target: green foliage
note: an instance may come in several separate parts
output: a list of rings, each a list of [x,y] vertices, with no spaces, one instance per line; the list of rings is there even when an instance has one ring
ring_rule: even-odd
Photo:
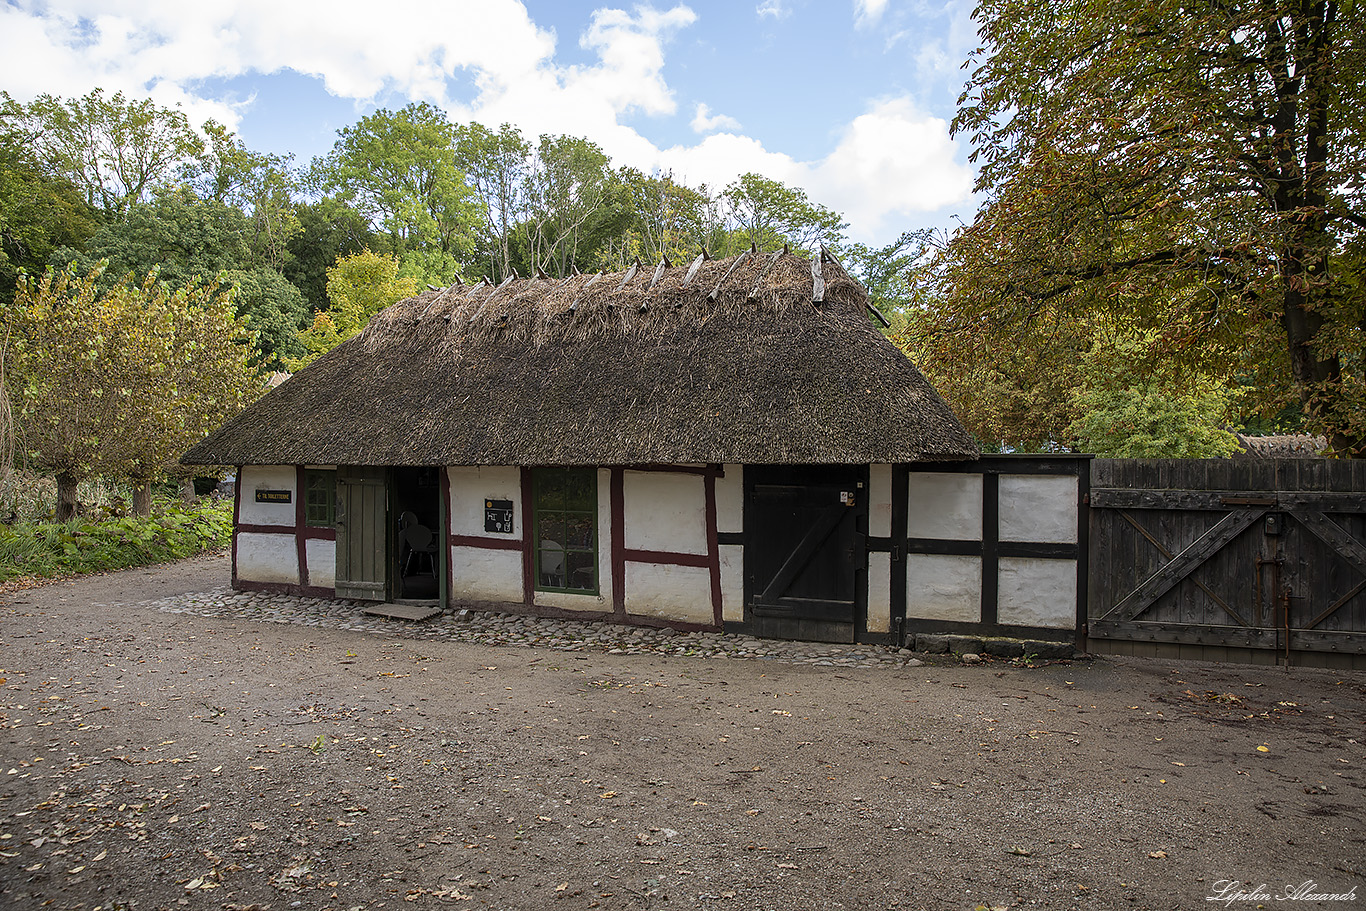
[[[803,190],[791,187],[754,173],[746,173],[722,190],[721,197],[728,205],[730,218],[736,225],[745,245],[754,244],[761,250],[780,249],[785,243],[807,251],[823,241],[829,246],[838,243],[848,226],[837,213],[811,201]]]
[[[279,270],[289,259],[289,241],[303,230],[296,212],[293,195],[300,185],[291,165],[292,157],[250,151],[236,136],[213,120],[203,126],[209,141],[208,153],[187,170],[186,176],[197,182],[200,196],[207,200],[229,205],[247,214],[251,230],[246,240],[254,262]]]
[[[127,516],[96,521],[77,519],[55,524],[19,523],[0,527],[0,583],[23,577],[51,577],[114,570],[184,558],[230,544],[233,518],[230,501],[204,503],[193,507],[167,506],[144,518]]]
[[[245,319],[247,328],[254,333],[254,348],[258,356],[257,361],[263,369],[273,371],[284,370],[287,360],[302,356],[305,352],[297,335],[308,326],[310,310],[301,292],[279,273],[266,267],[250,270],[230,270],[222,273],[222,281],[235,289],[234,299],[237,316]]]
[[[321,310],[327,307],[327,271],[341,258],[369,249],[381,254],[389,253],[388,239],[373,230],[364,216],[335,197],[324,197],[315,202],[296,205],[295,211],[301,230],[287,242],[288,257],[282,269],[284,276],[301,291],[311,310]]]
[[[107,219],[119,220],[134,203],[145,200],[154,190],[173,185],[178,174],[203,154],[203,142],[179,110],[157,107],[151,100],[132,101],[119,92],[108,98],[97,88],[82,98],[65,100],[44,93],[25,106],[0,91],[0,119],[4,124],[4,132],[20,136],[50,177],[60,178],[76,186],[90,207],[102,211]]]
[[[1081,359],[1081,385],[1073,391],[1073,405],[1078,417],[1068,426],[1069,442],[1076,450],[1113,458],[1211,458],[1228,456],[1240,449],[1236,436],[1227,429],[1236,412],[1237,393],[1233,388],[1208,376],[1185,372],[1178,376],[1153,375],[1140,369],[1142,353],[1140,344],[1126,339],[1113,347],[1098,346]]]
[[[92,236],[85,253],[73,259],[81,269],[87,270],[100,260],[108,260],[107,275],[112,282],[130,275],[143,276],[155,268],[159,271],[161,280],[172,285],[182,285],[198,279],[211,279],[222,271],[250,268],[253,258],[248,242],[252,231],[249,220],[239,209],[212,199],[201,199],[185,187],[157,192],[152,201],[131,206],[122,222],[104,225]]]
[[[379,255],[368,250],[344,257],[328,273],[328,297],[331,304],[329,311],[316,311],[312,325],[298,336],[307,353],[302,357],[287,361],[290,370],[297,370],[360,332],[374,314],[396,302],[419,293],[420,286],[412,277],[400,275],[400,263],[395,257]]]
[[[16,289],[18,271],[41,272],[57,247],[81,247],[97,228],[96,215],[86,204],[78,190],[67,180],[47,174],[16,134],[0,131],[0,299],[8,299]]]
[[[9,342],[6,380],[25,464],[58,475],[58,520],[74,507],[74,483],[95,473],[145,480],[156,476],[186,449],[260,393],[260,380],[249,366],[251,336],[234,315],[231,294],[220,294],[216,286],[189,285],[169,290],[152,271],[140,285],[126,280],[105,291],[99,288],[102,265],[86,273],[49,270],[40,278],[23,278],[13,306],[4,310],[4,330]]]
[[[1005,348],[1042,349],[1071,320],[1115,320],[1142,334],[1156,332],[1159,353],[1173,365],[1198,366],[1210,347],[1230,354],[1257,393],[1249,406],[1274,414],[1294,395],[1311,429],[1328,433],[1339,453],[1366,453],[1360,409],[1366,332],[1366,299],[1345,289],[1355,271],[1349,248],[1366,225],[1360,176],[1365,169],[1366,45],[1352,37],[1366,31],[1360,4],[1270,2],[1256,5],[1166,0],[1091,0],[1085,3],[985,0],[974,15],[985,45],[973,60],[953,129],[971,135],[985,204],[971,225],[957,233],[921,275],[936,288],[943,316],[933,330],[959,333],[958,345],[975,344],[983,361]]]
[[[327,158],[314,161],[310,180],[319,191],[335,193],[389,233],[394,249],[402,254],[421,251],[420,262],[435,280],[450,280],[458,259],[470,251],[478,217],[470,188],[456,165],[455,128],[433,105],[411,104],[397,112],[382,109],[339,131],[339,138]]]

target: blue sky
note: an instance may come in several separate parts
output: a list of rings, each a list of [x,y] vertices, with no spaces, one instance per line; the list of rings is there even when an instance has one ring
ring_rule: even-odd
[[[425,100],[445,109],[455,121],[512,122],[531,138],[543,132],[580,134],[601,145],[617,164],[671,171],[690,184],[721,185],[750,169],[798,187],[851,221],[851,239],[881,245],[908,228],[951,226],[955,215],[970,219],[974,207],[966,143],[946,133],[962,81],[961,63],[977,42],[967,0],[701,0],[647,4],[538,0],[390,0],[379,4],[354,0],[252,0],[188,3],[183,0],[6,0],[0,8],[0,87],[22,101],[43,93],[76,97],[95,87],[182,106],[195,124],[211,117],[232,127],[252,149],[295,154],[300,164],[330,149],[337,129],[376,109]]]

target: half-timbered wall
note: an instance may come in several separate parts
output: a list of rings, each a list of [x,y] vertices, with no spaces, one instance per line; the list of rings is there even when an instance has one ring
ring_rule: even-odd
[[[1086,532],[1085,511],[1089,457],[988,456],[971,463],[928,463],[887,468],[885,475],[876,465],[870,474],[873,506],[869,520],[869,590],[868,633],[874,636],[883,596],[888,604],[893,641],[924,631],[1060,639],[1075,637],[1086,583]],[[880,491],[891,488],[886,507]]]
[[[304,466],[243,466],[238,469],[234,506],[234,528],[232,544],[232,570],[234,587],[248,589],[274,590],[323,596],[332,594],[335,570],[335,530],[328,528],[312,528],[307,525],[303,489]]]

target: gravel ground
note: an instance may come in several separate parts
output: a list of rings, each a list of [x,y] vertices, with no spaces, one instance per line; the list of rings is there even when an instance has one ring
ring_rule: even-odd
[[[214,557],[0,593],[0,909],[540,909],[1201,908],[1218,895],[1228,907],[1359,908],[1366,893],[1366,678],[1358,674],[1129,659],[1054,662],[1037,668],[990,658],[975,667],[878,648],[813,646],[479,614],[417,625],[361,618],[352,604],[228,594],[226,558]]]

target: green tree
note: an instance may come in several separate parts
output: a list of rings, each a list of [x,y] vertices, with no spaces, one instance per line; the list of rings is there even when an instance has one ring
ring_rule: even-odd
[[[753,244],[761,250],[773,250],[787,244],[807,251],[822,242],[832,246],[838,244],[848,226],[837,213],[811,201],[806,192],[751,172],[743,175],[724,189],[720,195],[728,207],[728,217],[746,246]]]
[[[1090,315],[1113,314],[1141,333],[1154,332],[1163,357],[1190,363],[1211,347],[1234,350],[1256,370],[1257,405],[1271,411],[1293,390],[1311,428],[1327,433],[1339,454],[1366,454],[1361,418],[1366,299],[1350,291],[1354,264],[1345,251],[1366,226],[1360,175],[1365,171],[1366,47],[1358,38],[1366,29],[1360,4],[1331,1],[1246,3],[1102,0],[1081,3],[985,0],[974,13],[985,47],[974,59],[953,130],[971,135],[985,203],[971,226],[957,233],[924,275],[940,287],[957,331],[977,332],[974,343],[997,347],[1041,347],[1061,323]]]
[[[252,332],[257,363],[266,371],[284,371],[288,362],[305,354],[298,334],[307,328],[311,311],[302,293],[281,274],[267,267],[249,270],[227,270],[221,273],[222,283],[234,289],[233,299],[237,314]]]
[[[213,286],[192,285],[170,290],[152,273],[138,284],[130,279],[101,291],[101,264],[88,272],[48,270],[42,277],[23,277],[12,307],[4,310],[4,332],[7,339],[6,390],[12,404],[20,452],[29,466],[55,473],[58,484],[57,520],[63,521],[74,515],[77,482],[96,473],[133,478],[141,492],[134,505],[146,512],[146,482],[166,469],[184,449],[242,408],[260,390],[259,378],[246,364],[251,352],[245,327],[234,316],[230,297]]]
[[[456,164],[455,127],[433,105],[413,103],[396,112],[382,109],[341,130],[332,152],[326,158],[314,162],[311,183],[323,192],[336,193],[389,234],[393,248],[401,257],[417,263],[428,280],[449,281],[455,276],[461,258],[470,252],[479,217],[470,190]]]
[[[186,176],[194,182],[201,198],[236,207],[248,216],[251,232],[247,240],[255,264],[280,269],[288,261],[290,240],[302,231],[293,196],[300,186],[291,164],[293,157],[254,152],[246,148],[242,141],[220,124],[209,120],[203,127],[209,143],[207,153],[186,171]]]
[[[19,135],[49,176],[62,178],[78,188],[89,206],[102,212],[106,219],[119,220],[133,204],[146,200],[154,190],[174,185],[183,168],[203,155],[203,141],[178,109],[158,107],[149,100],[133,101],[119,92],[108,98],[97,88],[82,98],[65,100],[44,93],[25,106],[0,91],[0,121],[4,122],[3,132]]]
[[[382,254],[390,252],[387,238],[373,230],[367,219],[355,209],[336,197],[324,197],[313,202],[298,204],[294,212],[302,229],[287,242],[288,257],[282,269],[284,276],[302,292],[311,310],[321,310],[327,307],[327,273],[341,258],[369,249]]]
[[[178,286],[198,278],[212,278],[223,270],[251,268],[254,259],[249,244],[252,231],[249,220],[239,209],[219,201],[197,197],[187,186],[158,192],[151,201],[131,206],[122,222],[103,226],[91,237],[84,254],[67,256],[88,269],[95,261],[108,260],[108,277],[117,280],[130,273],[140,276],[158,268],[162,281]]]
[[[473,189],[480,217],[475,254],[488,264],[487,277],[496,281],[511,273],[515,227],[528,216],[531,148],[518,129],[505,123],[495,132],[477,122],[456,129],[456,163]]]
[[[11,299],[17,286],[18,271],[22,269],[35,274],[42,271],[51,256],[59,247],[82,247],[98,226],[96,214],[88,207],[77,189],[66,180],[48,175],[13,133],[0,133],[0,299]]]
[[[298,336],[307,354],[287,362],[291,370],[301,369],[313,360],[360,332],[374,314],[398,301],[417,294],[421,287],[416,280],[400,274],[400,264],[397,258],[365,251],[341,258],[334,267],[328,270],[328,294],[330,310],[316,311],[311,325]]]

